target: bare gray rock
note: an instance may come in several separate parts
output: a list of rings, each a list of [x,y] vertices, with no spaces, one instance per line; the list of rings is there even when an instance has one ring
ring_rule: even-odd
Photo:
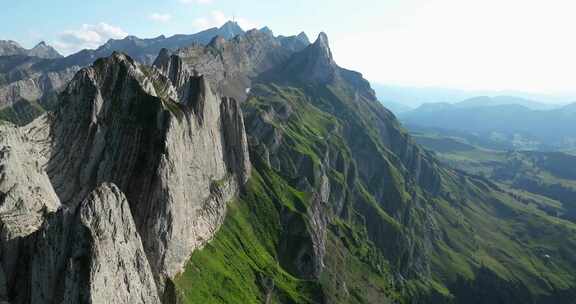
[[[42,72],[40,71],[27,71],[26,77],[9,83],[5,85],[0,85],[0,109],[10,106],[22,99],[30,101],[40,100],[44,97],[46,93],[59,91],[68,83],[79,69],[77,65],[57,71]]]
[[[0,193],[4,193],[0,208],[2,243],[0,277],[0,297],[18,303],[158,303],[164,292],[164,282],[181,272],[191,253],[213,237],[225,218],[227,202],[233,198],[249,177],[251,167],[241,111],[237,101],[214,94],[207,79],[177,65],[169,66],[163,71],[141,65],[125,55],[115,52],[111,57],[98,60],[94,65],[79,72],[60,96],[60,108],[54,113],[47,113],[26,126],[18,128],[11,125],[0,126],[0,160],[4,165],[0,172],[8,176],[0,181]],[[16,215],[21,217],[15,222],[9,219]],[[8,290],[19,290],[10,295]]]
[[[124,55],[117,53],[110,58],[99,60],[93,67],[82,70],[63,94],[62,107],[51,124],[50,141],[53,145],[47,169],[55,189],[62,202],[69,206],[75,206],[97,185],[103,182],[114,182],[126,194],[151,264],[160,284],[164,277],[172,277],[180,271],[193,250],[211,238],[224,215],[225,203],[238,191],[237,177],[245,181],[249,173],[248,154],[240,111],[234,101],[227,101],[228,106],[221,106],[222,100],[213,94],[207,81],[202,77],[190,77],[180,85],[189,87],[188,93],[180,93],[182,100],[177,100],[176,91],[183,92],[182,87],[174,88],[169,79],[154,69],[144,68]],[[200,217],[215,199],[220,205],[212,222]],[[215,182],[229,184],[222,195],[217,195],[211,185]],[[236,157],[225,154],[237,152],[243,154]],[[226,138],[239,140],[229,143]],[[70,181],[70,176],[78,177]]]
[[[51,46],[47,44],[43,41],[42,41],[32,48],[33,49],[28,50],[27,55],[42,58],[52,59],[57,58],[62,58],[63,56]]]
[[[155,60],[160,50],[164,48],[174,50],[196,44],[208,44],[215,36],[221,36],[230,39],[245,33],[235,22],[228,22],[220,28],[213,28],[191,35],[176,35],[169,37],[161,36],[149,39],[142,39],[132,36],[117,40],[111,39],[96,50],[83,50],[64,58],[55,50],[44,42],[41,42],[33,48],[28,50],[13,41],[0,41],[0,110],[12,106],[19,100],[36,101],[47,110],[51,110],[51,105],[46,103],[45,98],[64,89],[65,84],[69,82],[78,70],[93,63],[97,59],[110,56],[114,51],[126,53],[141,63],[150,64]]]
[[[80,208],[79,218],[89,237],[90,243],[88,256],[90,272],[89,283],[90,296],[89,303],[160,303],[152,273],[133,220],[128,203],[125,197],[114,184],[104,184],[95,190],[91,194],[82,204]]]
[[[231,97],[241,102],[246,99],[253,80],[258,77],[261,73],[270,69],[276,65],[285,61],[293,54],[293,49],[285,48],[281,41],[265,31],[259,30],[251,30],[242,35],[237,36],[232,39],[227,40],[222,37],[215,37],[207,46],[195,45],[177,50],[174,55],[178,56],[189,69],[205,75],[209,80],[212,87],[220,94]],[[165,70],[170,62],[174,63],[170,56],[170,52],[164,49],[153,64],[161,70]]]
[[[221,113],[222,123],[224,130],[224,139],[226,143],[225,159],[229,167],[235,172],[239,180],[239,184],[243,184],[247,182],[250,176],[251,164],[249,158],[248,146],[246,133],[244,127],[244,122],[241,108],[235,100],[231,98],[223,98],[221,105]]]
[[[47,217],[42,229],[24,240],[25,256],[21,259],[29,262],[20,264],[19,275],[10,284],[13,291],[12,300],[16,303],[160,303],[152,273],[135,226],[125,197],[114,184],[101,184],[75,210],[64,207],[57,212]]]
[[[42,156],[28,140],[25,131],[10,125],[0,125],[0,222],[2,226],[2,234],[10,239],[25,236],[37,230],[42,223],[44,213],[53,212],[59,207],[60,203],[52,188],[49,178],[41,167],[44,162]]]
[[[115,51],[124,52],[140,63],[149,64],[157,58],[163,62],[173,52],[183,58],[187,65],[207,76],[216,92],[233,98],[242,102],[249,93],[252,81],[262,72],[288,59],[290,55],[303,49],[309,45],[308,37],[303,33],[297,36],[285,37],[274,37],[270,30],[264,29],[245,32],[234,22],[229,22],[220,28],[214,28],[190,35],[176,35],[169,37],[160,36],[148,39],[142,39],[132,36],[117,40],[112,39],[96,50],[84,50],[63,58],[55,54],[47,44],[41,43],[31,50],[27,50],[10,41],[0,43],[0,110],[17,112],[17,117],[7,117],[10,121],[22,125],[37,117],[45,110],[53,110],[58,101],[52,97],[61,91],[79,69],[91,64],[99,58],[108,57]]]
[[[52,212],[59,208],[60,204],[47,175],[42,169],[43,157],[36,148],[28,139],[26,132],[9,124],[0,125],[0,300],[7,297],[8,285],[19,274],[18,261],[23,253],[22,247],[23,239],[38,231],[43,223],[45,215]]]

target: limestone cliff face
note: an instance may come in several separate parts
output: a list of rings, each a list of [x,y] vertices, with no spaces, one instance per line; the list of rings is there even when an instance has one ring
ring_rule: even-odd
[[[63,57],[43,41],[30,50],[22,48],[17,42],[0,40],[0,110],[10,107],[21,100],[34,101],[39,101],[40,105],[49,110],[51,105],[45,105],[45,99],[52,94],[61,91],[72,78],[78,70],[91,64],[99,58],[109,57],[115,51],[126,53],[141,63],[150,64],[154,61],[161,49],[165,48],[174,50],[196,44],[207,44],[216,36],[221,36],[227,39],[231,39],[238,35],[245,33],[236,23],[230,22],[219,28],[214,28],[190,35],[175,35],[171,37],[161,36],[149,39],[142,39],[132,36],[117,40],[112,39],[95,50],[84,50],[66,57]]]
[[[3,232],[8,233],[14,237],[24,236],[36,230],[40,226],[43,212],[53,212],[61,205],[52,188],[48,176],[41,168],[42,156],[32,144],[26,140],[26,135],[24,131],[10,125],[2,125],[0,129],[0,165],[2,169],[0,173],[1,184],[0,190],[3,195],[0,204],[0,216],[3,220]]]
[[[152,273],[131,213],[127,200],[117,187],[112,184],[103,184],[91,193],[87,199],[82,203],[79,216],[85,235],[92,241],[86,253],[89,261],[91,270],[89,278],[90,302],[121,303],[158,303],[159,299]]]
[[[141,39],[131,36],[118,40],[112,39],[96,50],[83,50],[75,54],[62,58],[50,51],[50,47],[42,43],[29,52],[21,48],[14,42],[0,42],[0,118],[22,125],[27,123],[37,116],[44,110],[52,110],[54,105],[58,100],[51,97],[63,89],[77,71],[98,59],[109,56],[115,51],[120,51],[128,54],[140,63],[151,64],[156,60],[157,66],[164,65],[172,52],[176,54],[199,72],[208,76],[213,90],[242,102],[250,89],[252,80],[262,72],[287,59],[291,54],[307,47],[309,42],[305,34],[288,37],[276,37],[268,30],[252,30],[246,33],[235,23],[230,22],[219,28],[215,28],[191,35],[176,35],[168,38],[161,36],[150,39]],[[2,112],[11,111],[18,112],[18,117],[5,117]],[[23,107],[22,102],[27,103],[34,102],[39,104]],[[7,51],[3,53],[3,44]],[[158,53],[162,50],[157,60]]]
[[[53,212],[60,207],[60,203],[51,185],[49,178],[42,168],[43,159],[36,146],[27,141],[26,132],[11,125],[1,125],[0,130],[0,300],[7,298],[11,288],[10,282],[14,281],[18,276],[21,270],[19,266],[19,257],[26,253],[23,240],[38,231],[42,225],[46,214]]]
[[[131,214],[128,203],[123,193],[114,184],[103,184],[98,187],[82,202],[77,210],[63,208],[47,217],[41,229],[24,240],[25,251],[20,263],[20,268],[15,280],[9,281],[10,300],[16,303],[160,303],[154,278]]]
[[[43,255],[17,256],[11,248],[1,251],[3,264],[0,273],[0,296],[16,303],[157,303],[164,292],[164,283],[181,271],[191,252],[211,239],[224,219],[227,202],[233,198],[250,175],[250,165],[241,111],[235,100],[215,95],[204,77],[191,75],[184,71],[168,69],[164,71],[142,66],[123,54],[116,53],[77,73],[60,97],[60,105],[56,112],[46,114],[25,127],[3,126],[1,131],[2,161],[7,163],[0,172],[8,177],[0,181],[2,196],[0,215],[4,247],[9,247],[14,236],[21,236],[17,248],[27,248],[28,253],[43,252]],[[11,142],[14,146],[28,154],[12,154]],[[24,217],[16,224],[10,224],[13,216]],[[16,286],[17,293],[1,292]],[[14,272],[14,265],[19,265],[19,273]],[[113,285],[117,290],[104,290]],[[66,276],[65,282],[55,280]]]
[[[298,189],[314,194],[308,214],[307,233],[309,240],[301,243],[300,253],[313,257],[311,265],[306,265],[303,260],[297,262],[301,269],[314,268],[316,276],[322,272],[325,262],[327,224],[332,216],[347,217],[359,215],[363,217],[369,236],[376,245],[385,249],[392,259],[409,257],[398,273],[409,276],[429,274],[429,262],[427,252],[438,235],[434,217],[422,216],[422,222],[426,223],[419,235],[424,242],[418,243],[413,236],[394,234],[370,204],[378,201],[380,207],[401,222],[408,221],[417,216],[411,206],[417,205],[421,211],[429,208],[413,189],[418,186],[432,194],[438,192],[440,181],[440,172],[434,159],[413,142],[409,135],[404,132],[392,114],[381,107],[367,81],[363,79],[361,74],[343,69],[335,63],[326,35],[322,33],[314,43],[290,57],[287,61],[264,73],[252,93],[253,98],[243,105],[246,113],[246,127],[254,152],[278,172],[297,182]],[[313,116],[319,109],[339,120],[338,124],[327,124],[327,133],[322,135],[322,140],[314,142],[309,135],[304,142],[291,136],[299,124],[305,123],[307,115]],[[316,157],[311,157],[304,148],[294,149],[295,143],[308,143],[316,153]],[[317,114],[313,120],[322,120],[323,115]],[[366,193],[373,197],[373,201],[366,200]],[[310,277],[310,273],[299,271],[305,277]],[[340,177],[335,177],[333,172],[340,172]]]

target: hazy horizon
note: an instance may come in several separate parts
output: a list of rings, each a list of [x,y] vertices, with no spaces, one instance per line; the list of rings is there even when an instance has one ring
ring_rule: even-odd
[[[398,100],[392,100],[386,97],[384,101],[392,101],[414,107],[426,103],[434,103],[439,102],[456,103],[471,98],[485,96],[491,97],[512,96],[527,99],[536,102],[559,106],[570,104],[576,102],[576,93],[546,93],[512,90],[476,90],[451,87],[431,86],[424,86],[404,84],[371,82],[373,89],[378,93],[385,89],[399,91],[401,90],[403,95],[408,98],[412,95],[420,98],[424,97],[424,101],[409,103]],[[439,95],[445,96],[443,98],[434,98]]]

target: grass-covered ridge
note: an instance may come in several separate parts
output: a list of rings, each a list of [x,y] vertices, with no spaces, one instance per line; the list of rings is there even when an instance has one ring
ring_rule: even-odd
[[[327,248],[331,253],[325,263],[336,266],[325,272],[317,279],[303,279],[283,268],[280,261],[286,253],[277,251],[282,241],[290,232],[283,229],[283,218],[294,216],[307,217],[302,211],[306,210],[309,198],[306,194],[296,190],[266,166],[260,164],[248,184],[246,190],[237,201],[230,204],[225,222],[216,236],[206,247],[193,253],[184,272],[175,279],[177,295],[181,303],[320,303],[329,297],[337,303],[371,303],[367,300],[394,298],[398,297],[392,286],[387,263],[366,238],[365,233],[341,221],[333,222],[328,238]],[[344,275],[348,286],[344,290],[335,285],[334,280]],[[298,247],[298,238],[294,238],[295,242],[291,246]]]
[[[286,258],[286,252],[278,252],[282,242],[293,231],[284,231],[283,220],[292,216],[307,217],[302,211],[306,210],[309,198],[306,194],[296,190],[270,169],[260,164],[248,184],[245,193],[236,201],[230,204],[226,220],[213,241],[193,254],[184,272],[175,279],[177,293],[182,303],[321,303],[326,297],[349,300],[341,303],[362,303],[367,296],[382,298],[383,296],[398,297],[390,285],[391,280],[387,274],[387,264],[362,233],[340,221],[334,223],[328,238],[328,248],[331,253],[325,263],[336,265],[342,268],[325,272],[318,280],[301,278],[282,267],[281,259]],[[344,291],[338,288],[332,280],[345,274],[349,284],[346,293],[352,294],[338,295]],[[299,247],[298,238],[292,238],[293,242],[290,246]]]
[[[297,278],[282,268],[278,263],[279,257],[277,250],[282,232],[280,217],[280,212],[287,212],[302,216],[298,211],[305,202],[305,195],[293,189],[271,172],[264,170],[261,175],[256,170],[247,187],[247,191],[236,201],[230,205],[225,223],[216,236],[205,248],[194,253],[184,272],[174,280],[183,303],[266,303],[266,301],[300,303],[317,303],[323,294],[317,282]]]
[[[576,260],[571,253],[576,252],[576,227],[572,223],[550,216],[521,197],[485,179],[441,167],[428,152],[421,150],[391,116],[365,97],[343,84],[320,87],[297,84],[258,84],[252,90],[253,96],[243,104],[247,131],[252,138],[251,153],[257,171],[240,199],[232,205],[225,223],[213,242],[194,254],[185,273],[175,281],[182,295],[190,303],[198,301],[209,303],[262,303],[270,296],[270,303],[318,303],[323,299],[333,303],[470,303],[471,299],[479,303],[564,303],[574,295]],[[298,266],[301,260],[292,256],[307,249],[316,228],[310,225],[314,196],[329,193],[323,212],[327,219],[322,272],[317,276],[304,275]]]

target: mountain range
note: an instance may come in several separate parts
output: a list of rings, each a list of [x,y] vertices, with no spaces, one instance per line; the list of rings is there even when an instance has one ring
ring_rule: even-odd
[[[520,104],[528,107],[532,109],[548,109],[557,108],[563,105],[573,102],[575,98],[569,94],[556,94],[558,95],[532,93],[528,92],[514,91],[467,90],[436,87],[418,87],[394,85],[385,85],[375,82],[371,82],[379,99],[385,104],[390,103],[399,104],[414,109],[426,103],[448,103],[453,104],[470,99],[474,100],[478,98],[483,99],[481,103],[496,104]]]
[[[100,47],[94,50],[84,50],[66,57],[59,56],[35,56],[32,51],[50,47],[42,43],[30,51],[25,50],[13,42],[7,42],[0,44],[0,117],[19,124],[26,124],[43,112],[52,109],[54,97],[75,74],[80,69],[90,64],[97,59],[109,56],[115,51],[123,52],[142,63],[151,64],[162,49],[174,50],[195,44],[202,45],[208,44],[215,36],[230,39],[245,32],[237,23],[230,21],[218,28],[211,28],[195,34],[187,35],[176,35],[169,37],[161,36],[149,39],[142,39],[132,36],[117,40],[112,39]],[[277,42],[288,49],[295,50],[300,49],[309,43],[307,36],[302,32],[299,36],[285,37],[277,37]],[[3,54],[12,56],[1,56]],[[5,45],[11,47],[1,47]]]
[[[321,33],[312,44],[304,35],[277,38],[269,28],[238,33],[233,37],[216,36],[160,50],[154,60],[148,54],[159,42],[130,38],[92,51],[86,50],[62,59],[44,59],[25,56],[19,64],[0,56],[3,78],[10,94],[0,95],[5,112],[0,128],[0,302],[13,303],[393,303],[571,303],[576,296],[576,223],[557,214],[542,212],[549,202],[525,193],[513,191],[490,179],[448,167],[432,152],[422,148],[382,104],[362,74],[340,67],[334,59],[327,34]],[[23,99],[31,106],[36,112],[15,109]],[[115,51],[110,45],[129,46]]]
[[[410,128],[421,132],[423,128],[434,129],[434,132],[441,132],[447,135],[451,132],[460,132],[469,133],[465,137],[478,137],[493,143],[486,148],[493,148],[497,146],[505,146],[509,149],[530,150],[541,150],[545,151],[574,149],[576,145],[576,137],[574,103],[559,108],[548,110],[533,110],[519,103],[527,104],[531,101],[520,99],[517,104],[507,103],[511,98],[490,98],[479,97],[454,104],[441,103],[425,104],[416,109],[399,114],[400,119]]]
[[[563,107],[558,105],[547,103],[540,102],[524,98],[512,96],[496,96],[492,97],[486,96],[478,96],[461,101],[453,104],[458,107],[471,107],[494,106],[515,105],[519,105],[527,108],[533,110],[550,110]]]

